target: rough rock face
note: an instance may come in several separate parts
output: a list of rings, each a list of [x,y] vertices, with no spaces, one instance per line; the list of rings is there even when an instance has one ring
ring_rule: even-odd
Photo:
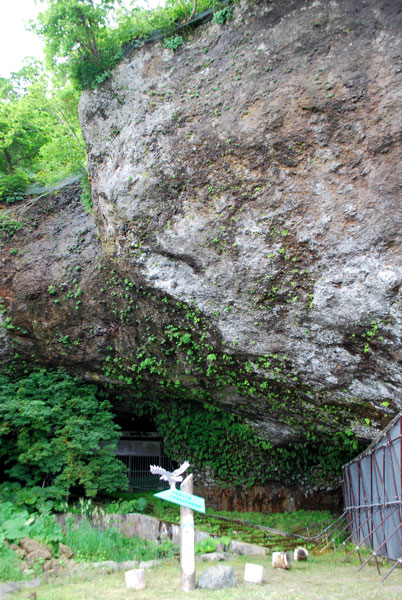
[[[82,96],[80,114],[89,153],[97,220],[104,250],[130,276],[173,299],[197,307],[211,322],[227,353],[248,358],[255,376],[273,378],[272,371],[255,361],[266,354],[285,356],[285,368],[320,401],[367,401],[378,410],[384,402],[401,409],[401,314],[400,310],[401,262],[401,173],[397,166],[401,158],[401,9],[394,3],[368,1],[363,4],[343,0],[336,2],[256,2],[236,8],[234,21],[224,27],[214,24],[200,28],[175,54],[158,44],[134,52],[117,70],[105,88]],[[259,426],[278,439],[291,439],[292,430],[282,426],[279,430],[258,411]],[[225,391],[223,402],[236,406],[236,393]]]
[[[396,1],[280,1],[244,3],[233,10],[234,20],[223,26],[211,22],[193,31],[175,53],[156,42],[133,52],[97,91],[82,94],[80,116],[89,155],[96,225],[65,192],[42,216],[36,206],[29,236],[20,231],[6,241],[1,293],[6,311],[0,349],[6,362],[17,352],[20,360],[53,366],[62,365],[86,377],[125,386],[126,397],[175,396],[211,402],[247,420],[263,438],[280,445],[349,428],[366,441],[401,407],[401,196],[402,12]]]

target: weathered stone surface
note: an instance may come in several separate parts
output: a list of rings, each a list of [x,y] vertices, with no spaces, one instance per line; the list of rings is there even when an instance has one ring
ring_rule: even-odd
[[[211,552],[209,553],[201,554],[198,558],[202,561],[208,561],[217,562],[224,561],[228,559],[230,555],[228,553],[222,552]]]
[[[93,568],[99,569],[107,573],[111,573],[116,572],[119,570],[117,562],[111,560],[107,560],[107,561],[96,562],[90,563],[91,567],[95,567]]]
[[[327,401],[365,401],[376,410],[386,401],[401,409],[400,340],[401,233],[400,174],[394,167],[400,159],[401,122],[400,61],[401,27],[395,5],[371,1],[362,6],[346,0],[330,3],[255,4],[237,9],[235,21],[224,29],[214,24],[201,29],[175,54],[158,44],[137,51],[118,68],[109,84],[81,99],[81,119],[89,151],[97,220],[105,250],[131,275],[174,300],[195,304],[211,321],[229,353],[248,355],[254,374],[275,381],[275,372],[256,361],[265,354],[286,355],[285,369],[308,387],[319,406]],[[294,440],[296,431],[268,414],[257,401],[247,416],[275,443]],[[220,390],[220,400],[234,409],[241,400],[236,390]],[[370,437],[373,433],[360,427],[359,435]]]
[[[233,568],[228,565],[219,565],[210,567],[200,575],[197,585],[198,588],[214,590],[225,588],[231,588],[237,585]]]
[[[39,577],[33,579],[19,582],[20,587],[23,588],[28,588],[28,589],[40,587],[40,584],[41,582]]]
[[[296,510],[328,510],[338,512],[343,510],[343,501],[336,484],[331,488],[317,485],[313,487],[309,485],[282,485],[272,482],[268,484],[248,487],[240,486],[221,487],[215,484],[204,485],[200,476],[200,483],[196,489],[196,493],[205,499],[207,506],[219,510],[246,512],[288,512]]]
[[[39,559],[48,560],[52,558],[52,553],[50,548],[46,545],[41,543],[34,539],[28,538],[22,538],[19,543],[22,549],[26,552],[25,559],[29,562],[31,562]]]
[[[17,591],[20,589],[20,584],[16,582],[7,582],[5,583],[0,583],[0,598],[5,597],[10,593]]]
[[[347,0],[330,2],[258,2],[234,7],[234,20],[223,27],[211,23],[196,30],[175,54],[156,42],[132,53],[97,91],[82,94],[80,116],[87,145],[94,200],[94,217],[84,214],[71,190],[66,189],[56,198],[37,203],[24,213],[26,227],[4,242],[0,271],[0,294],[7,313],[0,315],[0,355],[4,364],[13,360],[16,350],[21,360],[47,366],[62,366],[90,380],[124,385],[127,402],[164,392],[160,379],[192,400],[208,392],[208,400],[246,419],[264,439],[278,445],[306,439],[306,420],[319,438],[350,427],[361,440],[369,440],[401,407],[401,170],[395,167],[401,162],[401,15],[395,2],[368,0],[364,5]],[[187,363],[187,333],[201,348],[198,362]],[[224,368],[231,360],[230,372],[241,373],[241,379],[231,378]],[[220,380],[212,378],[214,365],[222,369]],[[138,370],[139,355],[150,361]],[[190,311],[195,316],[183,327]],[[6,329],[9,316],[14,328]]]
[[[45,561],[42,566],[43,571],[46,572],[55,570],[59,568],[60,566],[60,564],[58,560],[56,559],[51,559],[46,561]]]
[[[60,555],[65,557],[68,559],[69,559],[73,558],[74,554],[71,548],[68,546],[59,542],[59,549]]]
[[[261,546],[257,546],[257,545],[239,541],[233,539],[230,543],[229,550],[234,554],[244,555],[249,556],[264,555],[267,553],[267,549]]]

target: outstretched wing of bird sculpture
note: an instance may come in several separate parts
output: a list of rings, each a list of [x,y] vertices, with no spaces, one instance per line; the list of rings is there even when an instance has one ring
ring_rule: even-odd
[[[189,461],[185,461],[182,465],[172,472],[170,472],[161,467],[153,465],[150,465],[150,470],[152,474],[160,475],[160,480],[167,481],[169,484],[171,489],[175,489],[175,484],[183,481],[182,473],[187,470],[190,465]]]
[[[172,475],[175,477],[181,476],[185,471],[189,468],[190,464],[188,461],[185,461],[182,465],[175,470],[173,471]],[[182,481],[183,477],[179,480]]]

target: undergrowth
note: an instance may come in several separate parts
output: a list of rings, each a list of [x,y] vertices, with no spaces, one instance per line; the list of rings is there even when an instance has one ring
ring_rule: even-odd
[[[96,561],[113,560],[119,562],[129,560],[140,560],[144,561],[172,556],[175,552],[175,547],[173,543],[168,540],[164,540],[160,545],[156,542],[149,542],[138,537],[127,538],[112,527],[104,530],[100,530],[94,527],[86,520],[78,523],[71,519],[67,520],[67,530],[65,536],[65,543],[73,550],[75,560],[80,561]]]

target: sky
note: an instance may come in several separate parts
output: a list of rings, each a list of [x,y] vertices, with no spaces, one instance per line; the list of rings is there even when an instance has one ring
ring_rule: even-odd
[[[25,31],[24,27],[28,24],[29,20],[35,17],[39,11],[39,6],[35,4],[34,0],[11,0],[7,2],[7,8],[3,6],[2,15],[0,22],[0,77],[9,77],[11,71],[18,71],[21,67],[24,56],[33,56],[41,60],[43,56],[42,53],[42,41],[33,33]]]
[[[2,14],[0,21],[0,77],[9,77],[11,72],[16,72],[22,67],[24,57],[31,56],[40,60],[43,60],[43,44],[41,39],[33,33],[25,30],[25,28],[28,24],[30,19],[34,19],[39,12],[44,10],[46,5],[34,0],[2,0],[6,3],[7,8],[3,7]],[[136,3],[140,6],[155,6],[164,2],[161,0],[141,0]],[[129,0],[125,4],[130,5]]]

